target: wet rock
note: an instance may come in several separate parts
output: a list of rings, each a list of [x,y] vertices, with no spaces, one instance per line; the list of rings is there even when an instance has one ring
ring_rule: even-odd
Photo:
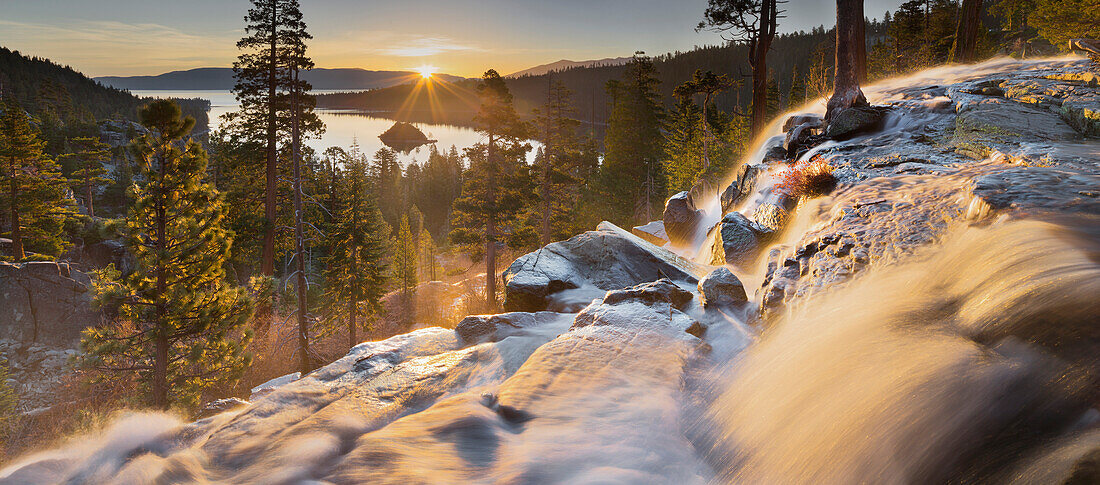
[[[681,288],[668,279],[662,279],[657,281],[643,284],[628,288],[608,292],[603,299],[603,304],[615,304],[629,300],[637,300],[649,304],[661,302],[670,304],[675,308],[683,310],[693,298],[692,293]]]
[[[1100,95],[1095,92],[1077,94],[1066,97],[1059,107],[1059,112],[1068,124],[1085,136],[1100,138]]]
[[[301,372],[295,372],[290,374],[285,375],[271,379],[259,385],[252,388],[249,399],[252,400],[257,400],[281,387],[294,382],[301,378]]]
[[[572,330],[590,326],[623,326],[629,328],[647,328],[653,326],[661,328],[667,325],[679,332],[687,332],[695,321],[683,312],[694,297],[693,293],[679,287],[670,280],[664,279],[608,292],[603,299],[595,301],[579,313],[574,320]],[[660,315],[655,320],[651,314]]]
[[[1055,167],[1013,167],[980,175],[974,179],[972,193],[994,210],[1012,212],[1018,214],[1054,212],[1063,213],[1080,213],[1100,215],[1100,197],[1097,192],[1100,187],[1100,176],[1094,173],[1086,173]]]
[[[636,226],[631,229],[631,233],[654,245],[661,246],[669,242],[668,237],[665,230],[663,221],[653,221],[649,223],[641,226]]]
[[[732,264],[740,265],[749,263],[754,260],[763,243],[770,235],[771,231],[756,224],[738,212],[732,212],[723,217],[719,225],[714,228],[708,238],[711,257],[709,263],[713,265]]]
[[[1080,139],[1081,135],[1064,121],[1059,115],[1049,110],[1003,99],[987,98],[978,102],[969,104],[964,110],[959,112],[956,121],[956,143],[983,143],[989,145],[1000,143],[1027,141],[1067,141]]]
[[[503,274],[506,292],[505,308],[509,311],[533,312],[547,309],[549,297],[561,291],[589,286],[608,291],[666,278],[695,284],[706,272],[704,268],[662,248],[656,246],[607,222],[602,222],[597,229],[560,242],[556,242],[516,259]]]
[[[682,191],[670,197],[666,203],[663,214],[663,225],[669,241],[674,245],[682,246],[692,242],[699,224],[705,213],[696,207],[693,196],[687,191]]]
[[[526,335],[530,329],[539,327],[558,318],[560,314],[552,312],[538,312],[534,313],[513,312],[494,315],[471,315],[466,317],[455,326],[455,331],[465,344],[473,344],[487,341],[496,342],[513,335]]]
[[[768,231],[778,232],[782,230],[789,218],[789,213],[785,208],[773,203],[766,202],[757,207],[753,214],[752,219],[758,227]]]
[[[249,402],[235,397],[220,399],[206,403],[194,416],[195,419],[202,419],[226,412],[241,408],[249,405]]]
[[[785,161],[788,159],[787,152],[782,143],[782,138],[779,143],[767,149],[762,160],[763,164],[772,164]]]
[[[786,151],[786,158],[797,158],[799,152],[805,152],[811,139],[817,132],[820,125],[813,125],[806,123],[797,126],[787,132],[783,147]]]
[[[785,133],[791,131],[791,129],[800,125],[806,125],[811,128],[820,128],[823,126],[824,122],[821,116],[814,114],[808,114],[804,113],[790,116],[785,121],[782,129]]]
[[[731,210],[739,203],[751,195],[755,191],[757,182],[759,175],[763,172],[763,168],[757,165],[743,164],[738,169],[736,178],[722,193],[720,199],[723,212],[727,212]]]
[[[743,284],[733,273],[726,268],[722,267],[713,271],[701,280],[698,285],[698,289],[703,296],[703,302],[704,307],[740,305],[747,301],[747,295]]]
[[[845,140],[858,135],[870,133],[881,130],[885,119],[886,110],[882,108],[866,106],[849,108],[838,111],[827,124],[825,130],[825,137],[836,140]]]

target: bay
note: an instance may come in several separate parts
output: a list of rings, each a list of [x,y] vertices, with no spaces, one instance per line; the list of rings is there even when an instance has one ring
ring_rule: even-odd
[[[385,146],[378,137],[394,124],[394,120],[386,117],[384,113],[367,113],[351,110],[316,109],[316,112],[326,127],[325,133],[319,138],[305,140],[305,144],[320,153],[332,146],[348,149],[354,142],[359,145],[361,152],[370,156]],[[232,92],[204,90],[133,90],[135,96],[158,98],[199,98],[209,100],[211,104],[209,114],[211,130],[220,126],[224,114],[237,110],[239,105]],[[471,128],[444,124],[412,123],[425,133],[429,139],[437,140],[435,146],[441,151],[448,151],[452,145],[460,151],[484,139]],[[423,162],[427,160],[431,145],[424,145],[407,153],[398,152],[398,160],[404,166],[414,162]],[[342,92],[337,90],[314,90],[315,94]],[[535,150],[533,148],[527,159],[533,160]]]

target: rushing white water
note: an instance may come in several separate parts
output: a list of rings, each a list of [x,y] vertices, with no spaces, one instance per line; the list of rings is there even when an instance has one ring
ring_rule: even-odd
[[[1090,449],[1077,438],[1097,435],[1097,343],[1100,339],[1100,233],[1094,218],[1030,220],[982,217],[977,209],[972,218],[956,217],[937,242],[895,262],[874,263],[843,285],[794,302],[758,326],[746,326],[753,308],[719,310],[635,302],[584,309],[600,313],[592,324],[575,326],[572,312],[500,340],[469,346],[444,329],[428,328],[384,341],[360,344],[346,357],[256,401],[250,407],[192,423],[155,413],[132,415],[62,448],[23,458],[0,471],[0,483],[726,483],[840,483],[1045,482]],[[910,110],[891,118],[884,133],[820,145],[806,155],[836,156],[838,149],[902,136],[952,114],[936,96],[909,98],[902,90],[1064,62],[1068,60],[1020,61],[999,59],[975,66],[948,66],[867,87],[868,97],[876,102],[909,103]],[[840,193],[802,202],[774,244],[790,246],[828,221],[845,188]],[[555,294],[550,304],[562,311],[576,312],[604,293],[588,286]],[[758,192],[736,208],[748,214],[768,197],[777,174],[772,169],[761,175]],[[756,268],[738,271],[751,297],[766,271],[764,261]],[[707,327],[701,341],[683,331],[685,324],[698,321]],[[716,198],[703,203],[710,224],[721,216]],[[746,163],[761,163],[764,151],[761,143]],[[781,116],[764,139],[779,136]],[[825,107],[814,102],[798,110],[820,112]]]

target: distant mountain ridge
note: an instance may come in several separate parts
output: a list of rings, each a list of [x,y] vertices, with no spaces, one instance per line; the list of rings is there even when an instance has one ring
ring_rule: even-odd
[[[507,75],[506,78],[516,78],[524,76],[532,76],[543,75],[548,73],[572,68],[602,66],[616,66],[628,63],[632,57],[617,57],[615,58],[607,58],[595,60],[577,61],[573,61],[564,59],[551,63],[536,66]]]
[[[119,89],[138,90],[230,90],[234,87],[233,68],[210,67],[179,71],[175,71],[153,76],[106,76],[93,78],[103,84]],[[313,89],[322,90],[345,89],[370,89],[388,87],[406,83],[418,78],[421,74],[410,71],[376,71],[354,68],[316,68],[310,71],[302,72],[302,77],[312,85]],[[453,82],[464,78],[447,74],[432,74],[441,79]]]

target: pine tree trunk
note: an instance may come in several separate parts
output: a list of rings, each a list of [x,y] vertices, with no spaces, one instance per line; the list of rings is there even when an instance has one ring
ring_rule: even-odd
[[[766,109],[767,107],[767,74],[766,67],[761,68],[754,68],[752,82],[752,100],[751,129],[752,137],[756,137],[763,133],[767,123]],[[758,61],[760,66],[764,64],[765,59],[761,56]]]
[[[17,170],[16,157],[12,155],[9,159],[10,193],[11,213],[12,232],[11,230],[12,250],[12,257],[14,262],[19,262],[23,260],[25,256],[21,235],[19,212],[19,186],[17,180],[18,175]]]
[[[751,137],[755,137],[762,134],[767,124],[767,66],[766,62],[767,54],[776,31],[777,23],[777,0],[764,0],[760,4],[758,36],[751,44],[750,51],[750,64],[753,70],[752,91]]]
[[[294,194],[293,199],[295,219],[295,249],[297,305],[298,341],[299,353],[301,357],[300,366],[301,375],[306,375],[311,369],[309,354],[308,325],[306,315],[308,308],[306,289],[305,262],[302,203],[302,188],[300,144],[298,78],[298,70],[295,64],[293,68],[293,82],[291,94],[292,136],[291,144],[293,163],[293,186]]]
[[[853,19],[854,23],[854,37],[856,41],[853,45],[855,56],[856,76],[858,84],[864,84],[867,80],[867,58],[865,26],[866,21],[863,14],[864,10],[864,0],[855,0],[859,5],[852,8],[857,8],[860,14],[857,18]]]
[[[349,348],[354,347],[357,343],[357,307],[356,302],[353,301],[348,303],[349,325]]]
[[[274,269],[276,202],[277,180],[276,119],[276,108],[275,104],[277,81],[277,24],[277,2],[270,1],[270,49],[268,61],[268,103],[266,152],[267,152],[265,185],[265,229],[262,256],[262,274],[266,276],[274,276]]]
[[[953,51],[953,62],[970,63],[974,61],[978,34],[981,27],[981,20],[982,0],[963,0],[958,20]]]
[[[860,36],[862,30],[858,25],[863,22],[863,0],[837,0],[836,56],[835,61],[834,93],[829,100],[825,119],[829,120],[840,110],[856,106],[867,105],[866,99],[860,88],[858,69],[858,45],[863,45],[865,39]]]
[[[702,121],[704,137],[703,140],[703,173],[705,174],[709,167],[709,125],[707,115],[708,110],[707,106],[711,96],[711,92],[706,92],[702,109]]]
[[[166,300],[167,284],[165,270],[166,261],[162,258],[166,255],[167,243],[167,236],[166,231],[167,217],[165,203],[165,179],[167,167],[164,158],[160,159],[160,180],[157,188],[156,217],[156,246],[157,250],[156,285],[156,294],[154,298],[156,305],[155,351],[154,362],[153,388],[154,406],[159,409],[166,409],[168,405],[168,394],[167,373],[169,346]]]
[[[542,162],[541,185],[542,207],[541,236],[541,245],[545,246],[550,243],[550,227],[551,209],[550,178],[552,154],[553,151],[552,130],[553,121],[557,116],[551,117],[551,110],[553,106],[552,99],[552,92],[553,88],[550,75],[548,81],[546,142],[544,154]]]
[[[93,196],[93,188],[90,177],[86,177],[85,180],[87,201],[86,202],[86,207],[88,211],[90,217],[95,218],[92,196]]]
[[[497,307],[495,274],[496,258],[496,210],[495,206],[496,196],[496,168],[493,153],[495,138],[491,132],[488,137],[487,154],[487,188],[486,241],[486,265],[485,286],[487,311],[492,311]]]

